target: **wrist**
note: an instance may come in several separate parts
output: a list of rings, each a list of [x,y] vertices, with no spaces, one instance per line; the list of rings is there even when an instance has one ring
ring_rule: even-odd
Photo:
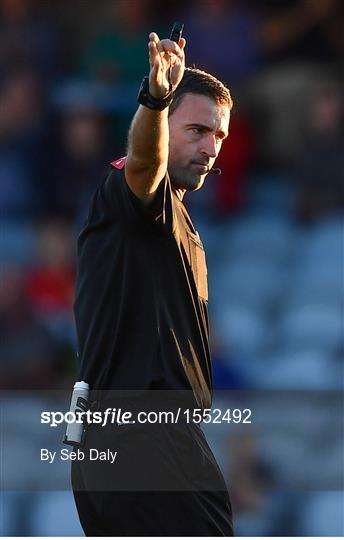
[[[150,78],[148,78],[148,89],[149,93],[154,99],[159,100],[165,99],[170,93],[172,89],[172,85],[169,86],[169,88],[161,88],[157,87],[154,83],[151,82]]]
[[[145,106],[153,110],[158,110],[162,111],[170,105],[173,99],[174,94],[171,87],[169,92],[161,97],[156,97],[154,89],[151,94],[151,87],[149,83],[149,77],[145,76],[142,82],[137,99],[140,104]]]

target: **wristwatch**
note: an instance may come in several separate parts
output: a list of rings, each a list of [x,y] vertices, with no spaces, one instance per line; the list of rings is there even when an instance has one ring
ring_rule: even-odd
[[[164,98],[159,99],[152,96],[149,92],[149,77],[145,76],[142,81],[138,95],[137,99],[140,104],[145,106],[153,110],[157,110],[161,111],[170,105],[173,99],[174,95],[173,91],[171,89],[169,92]]]

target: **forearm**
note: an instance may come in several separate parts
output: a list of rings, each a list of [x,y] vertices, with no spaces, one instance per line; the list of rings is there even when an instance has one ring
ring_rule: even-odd
[[[152,110],[144,106],[140,105],[134,117],[129,131],[128,140],[127,161],[130,162],[132,167],[141,170],[148,170],[153,174],[167,169],[169,139],[168,118],[168,107],[162,111]]]

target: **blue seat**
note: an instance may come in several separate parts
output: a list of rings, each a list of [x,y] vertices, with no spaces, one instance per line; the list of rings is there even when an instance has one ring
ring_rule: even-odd
[[[231,351],[235,354],[257,354],[265,345],[269,335],[267,324],[261,313],[252,309],[242,306],[226,304],[214,312],[213,321],[216,328],[216,334],[226,350]]]
[[[334,390],[340,388],[342,384],[339,375],[339,370],[336,362],[331,353],[324,350],[320,351],[316,346],[300,349],[290,346],[290,348],[283,348],[273,353],[268,357],[265,370],[261,374],[260,385],[265,388],[273,389],[300,390]]]
[[[293,307],[285,313],[281,320],[279,329],[280,337],[283,343],[287,343],[294,347],[297,346],[305,346],[317,348],[323,350],[336,351],[343,343],[342,311],[339,306],[332,304],[312,304],[308,303],[300,307]]]
[[[248,258],[239,259],[230,263],[226,262],[221,264],[216,273],[212,273],[209,277],[211,293],[215,302],[219,303],[226,302],[246,306],[252,306],[252,308],[262,308],[267,306],[278,297],[283,286],[283,273],[281,273],[279,266],[272,261],[264,260],[252,256]]]
[[[32,226],[30,222],[22,222],[0,221],[0,262],[7,264],[31,264],[34,262],[36,255],[36,238]]]
[[[228,238],[225,244],[224,251],[228,254],[229,258],[234,259],[244,256],[254,256],[257,258],[266,260],[268,259],[279,260],[288,252],[289,244],[293,241],[294,235],[294,229],[288,219],[267,215],[269,216],[254,216],[244,217],[229,224],[228,229]]]
[[[38,536],[82,536],[84,535],[79,521],[72,492],[70,491],[50,491],[48,492],[40,492],[37,498],[35,510],[32,517],[32,521],[33,535]]]

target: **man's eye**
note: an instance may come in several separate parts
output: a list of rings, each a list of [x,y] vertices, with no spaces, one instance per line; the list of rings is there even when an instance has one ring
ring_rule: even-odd
[[[191,128],[194,133],[201,134],[202,132],[202,128],[194,127],[195,128]]]

